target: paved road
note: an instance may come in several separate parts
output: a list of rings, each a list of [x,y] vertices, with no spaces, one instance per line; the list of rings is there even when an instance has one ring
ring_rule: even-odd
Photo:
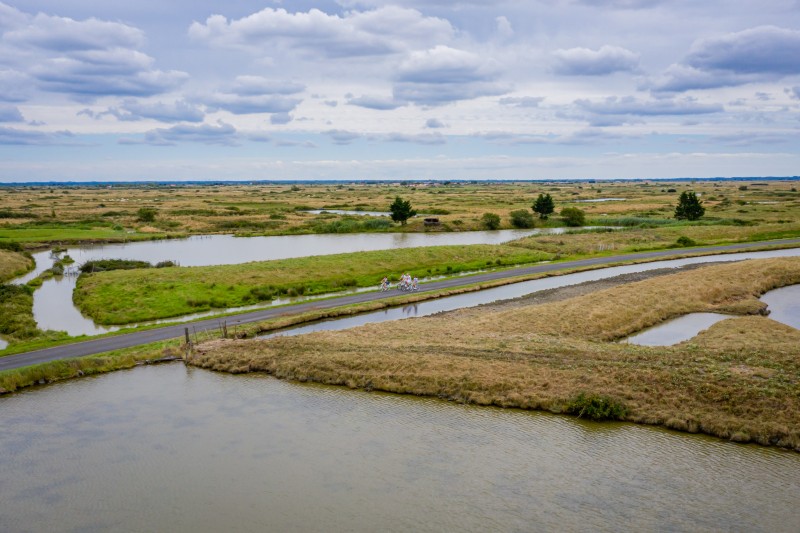
[[[184,336],[184,328],[199,332],[218,329],[221,319],[213,318],[201,321],[175,325],[92,340],[18,354],[0,357],[0,371],[61,359],[80,357]],[[687,249],[677,249],[629,254],[555,263],[542,264],[449,279],[424,284],[419,292],[427,292],[514,277],[566,269],[606,265],[626,261],[664,258],[687,253],[711,253],[743,250],[768,245],[800,245],[800,238],[779,240]],[[279,316],[300,314],[304,312],[384,299],[401,294],[394,291],[388,293],[380,292],[359,293],[320,301],[311,301],[278,308],[268,308],[225,318],[229,328],[234,325],[252,323]]]

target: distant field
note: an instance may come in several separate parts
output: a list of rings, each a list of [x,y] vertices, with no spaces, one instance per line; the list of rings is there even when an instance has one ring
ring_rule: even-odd
[[[456,231],[484,229],[482,214],[491,213],[500,216],[501,228],[512,228],[510,212],[521,209],[529,211],[538,193],[551,194],[557,209],[548,221],[537,221],[537,225],[561,225],[558,214],[563,207],[577,207],[586,212],[588,224],[670,224],[679,193],[687,189],[697,192],[707,208],[704,220],[729,225],[798,223],[800,197],[798,181],[742,182],[652,182],[512,183],[476,183],[312,185],[148,186],[78,187],[29,187],[3,188],[3,198],[0,204],[0,239],[28,242],[105,239],[119,239],[123,230],[163,235],[186,234],[233,233],[238,235],[383,231],[426,231],[421,218],[411,219],[406,226],[392,224],[387,218],[342,215],[327,213],[315,215],[304,211],[319,209],[335,209],[365,211],[386,211],[396,195],[408,199],[419,213],[435,214],[442,224],[433,231]],[[139,208],[154,209],[154,220],[140,220]],[[615,201],[585,202],[605,198],[623,198]]]
[[[23,274],[32,268],[33,264],[32,260],[21,253],[15,252],[8,250],[0,249],[0,282],[8,280],[16,276]]]

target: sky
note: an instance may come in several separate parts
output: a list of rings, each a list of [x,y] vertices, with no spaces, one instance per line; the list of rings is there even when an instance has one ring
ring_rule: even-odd
[[[0,182],[59,181],[201,180],[606,179],[800,175],[800,0],[498,0],[394,0],[266,1],[242,0],[138,0],[132,3],[91,0],[0,0]]]

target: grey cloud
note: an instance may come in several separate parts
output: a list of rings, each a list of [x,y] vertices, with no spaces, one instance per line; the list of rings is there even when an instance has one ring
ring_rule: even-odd
[[[362,136],[357,133],[344,130],[339,130],[335,129],[333,130],[329,130],[324,133],[330,136],[332,140],[335,144],[344,145],[352,143],[354,140],[358,139]]]
[[[270,113],[284,114],[282,118],[286,118],[287,114],[295,109],[303,99],[289,96],[305,90],[305,85],[292,82],[275,81],[256,76],[238,76],[228,91],[214,93],[204,101],[211,110],[222,109],[237,114]]]
[[[500,76],[493,62],[466,51],[454,49],[446,46],[437,46],[433,49],[413,53],[400,67],[393,90],[394,100],[400,102],[408,102],[420,105],[441,105],[456,101],[503,94],[508,92],[508,88],[495,81]]]
[[[0,145],[54,145],[67,144],[65,140],[75,136],[71,132],[67,131],[52,132],[44,132],[25,130],[21,130],[16,128],[0,127]]]
[[[121,121],[138,121],[146,119],[151,119],[166,123],[181,122],[202,122],[206,114],[199,107],[184,100],[179,100],[172,103],[144,103],[134,100],[126,100],[118,107],[110,107],[105,111],[97,113],[87,109],[80,111],[77,115],[83,115],[98,119],[110,115]]]
[[[323,102],[326,106],[333,107],[337,107],[338,105],[338,101],[334,100],[326,100]]]
[[[144,40],[143,33],[139,29],[120,23],[103,21],[93,18],[83,21],[77,21],[66,17],[50,16],[40,13],[35,16],[29,23],[4,35],[4,40],[12,45],[21,46],[29,46],[62,53],[74,51],[110,48],[132,48],[143,45]]]
[[[355,98],[350,98],[347,100],[347,104],[377,110],[392,110],[407,104],[404,102],[399,102],[390,97],[382,97],[361,95],[363,96]]]
[[[286,124],[292,121],[292,115],[287,112],[281,112],[279,113],[273,113],[270,117],[270,124]]]
[[[418,134],[410,135],[412,134],[392,133],[380,136],[373,136],[372,139],[391,142],[396,142],[420,144],[425,145],[439,145],[447,143],[445,137],[441,133],[435,132],[437,133]]]
[[[785,92],[790,95],[791,98],[800,100],[800,86],[793,86],[795,87],[785,89]]]
[[[692,115],[714,113],[724,111],[723,105],[717,104],[700,104],[693,100],[670,100],[666,99],[647,101],[642,101],[633,97],[611,97],[598,101],[584,99],[576,100],[575,104],[580,108],[591,113],[601,115],[625,115],[648,116],[679,115]]]
[[[694,44],[684,63],[692,67],[708,71],[725,71],[746,74],[770,74],[789,75],[800,74],[800,31],[784,29],[773,26],[762,26],[739,32],[702,40]]]
[[[29,89],[31,82],[30,78],[24,73],[14,70],[0,70],[0,101],[11,102],[23,102],[28,99]]]
[[[540,103],[546,98],[544,97],[534,97],[527,96],[523,97],[505,97],[500,99],[499,102],[501,105],[505,105],[509,106],[527,108],[534,108],[539,107]]]
[[[266,46],[278,46],[291,50],[303,50],[329,57],[384,55],[448,40],[453,36],[454,30],[448,21],[433,17],[425,17],[419,11],[392,6],[388,6],[365,12],[347,11],[341,16],[328,14],[315,8],[306,12],[290,13],[283,9],[268,8],[237,20],[230,20],[220,15],[210,16],[204,24],[194,22],[189,29],[189,36],[216,44],[251,47],[260,51]]]
[[[120,139],[119,144],[146,144],[160,146],[171,146],[183,142],[193,142],[212,145],[218,145],[233,146],[238,144],[237,130],[230,124],[219,122],[217,126],[205,124],[196,126],[192,125],[177,125],[170,128],[150,130],[146,132],[142,141],[134,140],[128,138]]]
[[[431,118],[426,121],[425,126],[426,128],[435,129],[447,127],[444,123],[439,120],[435,118]]]
[[[576,0],[576,3],[582,4],[590,6],[603,8],[626,9],[634,10],[637,9],[644,9],[667,3],[666,0]]]
[[[627,49],[615,46],[604,45],[597,51],[585,48],[577,48],[557,50],[553,53],[554,60],[553,71],[558,74],[567,75],[600,76],[622,71],[634,71],[638,68],[639,60],[639,55]]]
[[[706,89],[741,85],[749,83],[778,79],[787,76],[800,74],[800,31],[784,29],[773,26],[761,26],[750,29],[717,37],[699,40],[694,43],[689,53],[682,62],[671,66],[660,78],[650,83],[650,88],[655,91],[668,92],[681,92],[694,89]]]
[[[10,49],[18,51],[25,56],[25,62],[33,65],[27,73],[42,90],[69,94],[79,100],[89,100],[105,95],[149,96],[171,90],[183,82],[187,77],[186,73],[174,71],[165,72],[153,68],[153,59],[134,48],[143,44],[143,33],[138,29],[124,24],[93,19],[78,21],[68,18],[40,14],[33,17],[28,17],[27,22],[4,34],[3,39]]]
[[[0,104],[0,122],[24,122],[24,118],[22,114],[16,106],[5,105]]]

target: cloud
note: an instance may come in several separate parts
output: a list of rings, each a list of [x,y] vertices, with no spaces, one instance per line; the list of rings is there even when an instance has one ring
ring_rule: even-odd
[[[504,16],[498,16],[495,20],[496,31],[499,37],[503,39],[511,39],[514,35],[514,31],[512,26],[509,20]]]
[[[358,133],[352,132],[349,131],[336,129],[323,132],[328,135],[329,135],[334,143],[340,145],[345,145],[350,144],[357,139],[358,139],[362,136]]]
[[[24,118],[22,114],[16,106],[8,105],[4,105],[0,104],[0,122],[24,122]]]
[[[273,113],[270,117],[270,124],[286,124],[292,121],[293,118],[291,114],[287,112],[282,112],[278,113]]]
[[[392,110],[407,105],[405,102],[397,101],[391,97],[369,96],[363,95],[360,97],[354,98],[350,98],[347,100],[347,104],[377,110]]]
[[[496,81],[499,76],[497,66],[493,61],[469,52],[441,45],[425,51],[414,52],[400,65],[393,90],[395,101],[431,106],[441,105],[456,101],[503,94],[510,89]]]
[[[0,145],[60,145],[67,144],[65,140],[74,137],[74,134],[68,131],[48,132],[43,132],[4,127],[0,127]]]
[[[221,109],[235,114],[274,113],[288,115],[303,99],[289,96],[305,91],[305,85],[293,82],[282,82],[256,76],[238,76],[228,90],[221,92],[217,92],[206,98],[205,103],[211,111]]]
[[[122,23],[102,21],[94,18],[78,21],[70,18],[38,14],[34,17],[18,11],[11,23],[15,26],[2,36],[9,53],[19,56],[17,72],[34,80],[39,89],[49,92],[65,93],[78,100],[90,100],[105,95],[150,96],[175,89],[189,77],[185,72],[157,70],[153,67],[154,59],[136,49],[145,43],[142,31]]]
[[[666,3],[665,0],[576,0],[576,3],[607,9],[608,8],[628,10],[645,9]]]
[[[522,97],[505,97],[500,99],[499,102],[502,105],[525,108],[534,108],[539,107],[540,103],[546,98],[544,97],[535,97],[526,96]]]
[[[353,57],[391,54],[450,40],[455,31],[447,20],[434,17],[426,17],[416,10],[392,6],[387,6],[369,11],[347,11],[341,16],[328,14],[318,9],[312,9],[307,12],[290,13],[283,9],[266,8],[258,12],[237,20],[230,20],[220,15],[213,15],[203,23],[194,22],[189,29],[189,35],[194,38],[204,40],[216,45],[245,47],[262,53],[266,50],[300,51],[326,57]]]
[[[791,98],[800,100],[800,86],[796,86],[789,88],[785,89],[785,91]]]
[[[670,92],[680,92],[696,89],[706,89],[741,85],[749,83],[779,79],[788,76],[800,74],[800,31],[780,28],[773,26],[761,26],[738,32],[699,40],[694,43],[686,57],[678,64],[671,65],[661,77],[650,83],[650,88],[655,91]]]
[[[439,120],[435,118],[431,118],[426,121],[425,126],[426,128],[435,129],[447,127],[444,123]]]
[[[635,71],[639,64],[639,55],[622,47],[604,45],[597,51],[586,48],[577,48],[556,50],[552,55],[554,59],[553,70],[556,74],[567,75],[600,76],[625,71]]]
[[[31,82],[30,78],[24,73],[14,70],[0,70],[0,101],[11,102],[25,102],[28,98]]]
[[[152,103],[145,103],[131,99],[123,101],[119,107],[111,107],[102,112],[95,112],[87,108],[77,113],[97,119],[110,115],[121,121],[138,121],[146,119],[151,119],[166,123],[183,122],[190,122],[197,123],[203,121],[205,114],[199,107],[184,100],[180,100],[169,103],[156,102]]]
[[[446,143],[446,138],[441,133],[435,132],[437,133],[415,134],[393,133],[377,136],[371,136],[370,139],[391,142],[411,143],[425,145],[438,145]]]
[[[717,104],[701,104],[691,99],[677,100],[679,101],[665,99],[648,101],[643,101],[631,96],[626,97],[609,97],[599,101],[584,99],[575,100],[575,104],[580,108],[593,114],[606,115],[626,115],[649,116],[678,115],[692,115],[714,113],[724,111],[723,105]]]
[[[190,142],[214,145],[234,146],[238,144],[237,130],[231,125],[220,121],[216,126],[207,124],[199,125],[177,125],[170,128],[162,128],[151,130],[145,133],[143,140],[124,138],[119,140],[119,144],[146,144],[158,146],[170,146],[185,142]]]

